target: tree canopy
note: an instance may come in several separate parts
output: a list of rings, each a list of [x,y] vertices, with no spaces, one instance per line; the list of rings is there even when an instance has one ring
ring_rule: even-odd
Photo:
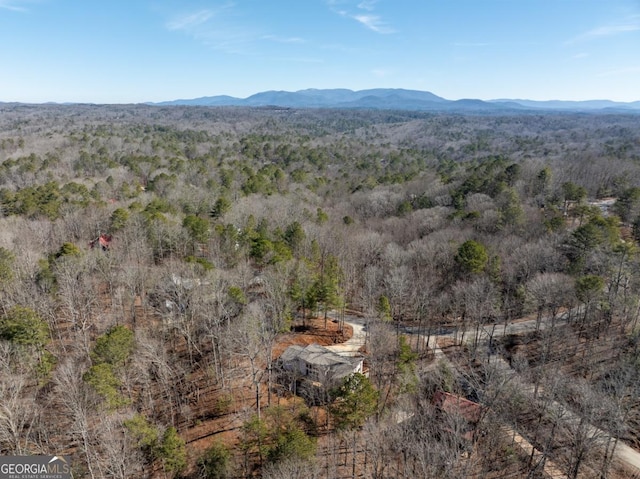
[[[373,386],[367,377],[360,373],[355,373],[345,377],[341,385],[332,391],[333,402],[330,409],[335,424],[338,429],[353,429],[361,427],[369,417],[377,411],[378,393]]]
[[[46,322],[42,320],[38,314],[29,307],[16,306],[0,317],[0,338],[7,340],[19,345],[34,346],[37,348],[41,348],[49,342],[49,328]]]
[[[456,262],[459,264],[463,271],[470,273],[479,273],[483,271],[487,265],[489,257],[486,248],[480,243],[474,240],[466,240],[458,249],[455,258]]]

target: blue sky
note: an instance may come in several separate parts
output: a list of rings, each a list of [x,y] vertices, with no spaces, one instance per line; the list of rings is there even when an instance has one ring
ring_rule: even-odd
[[[214,1],[179,0],[0,0],[0,101],[124,103],[167,100],[226,94],[243,98],[263,90],[296,90],[308,88],[348,88],[356,90],[381,87],[426,90],[449,99],[470,98],[490,99],[510,98],[582,100],[606,98],[621,101],[640,101],[640,0],[228,0]]]

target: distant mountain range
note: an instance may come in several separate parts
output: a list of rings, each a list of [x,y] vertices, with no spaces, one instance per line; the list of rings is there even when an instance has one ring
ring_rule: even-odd
[[[255,94],[243,99],[225,95],[168,101],[151,104],[157,105],[234,106],[301,108],[340,108],[363,109],[383,109],[425,111],[496,112],[507,110],[534,111],[539,110],[640,112],[640,101],[626,103],[607,100],[569,101],[538,101],[514,99],[505,99],[485,101],[474,99],[448,100],[427,91],[399,89],[374,89],[355,91],[347,89],[307,89],[294,92],[282,91],[268,91]]]

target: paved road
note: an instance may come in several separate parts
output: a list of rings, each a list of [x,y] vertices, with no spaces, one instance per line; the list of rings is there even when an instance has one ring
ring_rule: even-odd
[[[360,354],[359,350],[365,344],[366,334],[364,327],[365,320],[357,316],[345,316],[345,323],[350,325],[353,329],[353,335],[350,339],[343,343],[326,347],[339,354],[347,356],[352,356]],[[509,435],[515,443],[529,454],[535,450],[532,444],[514,430],[510,429],[504,433]],[[449,337],[450,332],[445,332],[441,336],[433,335],[429,338],[429,346],[434,350],[436,360],[442,359],[448,361],[442,350],[438,344],[437,339],[444,336]],[[551,460],[547,459],[544,468],[545,473],[552,479],[557,479],[565,477]],[[396,411],[396,421],[400,423],[410,419],[413,415],[403,411]],[[505,362],[506,368],[510,367]],[[537,455],[542,456],[538,451]],[[535,320],[534,325],[535,330]]]
[[[537,329],[544,330],[551,327],[551,318],[543,318],[538,326],[536,319],[514,321],[506,325],[483,325],[479,331],[479,342],[485,342],[492,338],[496,338],[511,334],[524,334],[532,332]],[[339,354],[346,356],[355,356],[360,354],[359,350],[365,345],[366,333],[364,329],[365,319],[354,315],[346,315],[343,320],[353,328],[353,336],[344,343],[328,346],[327,348]],[[616,447],[615,455],[618,460],[633,469],[640,475],[640,452],[619,441]],[[449,329],[444,329],[429,337],[428,345],[434,352],[435,360],[448,360],[438,344],[438,339],[454,339],[459,341],[463,336],[462,332]],[[523,382],[521,378],[500,355],[491,354],[489,361],[493,364],[497,365],[519,382],[523,391],[533,393],[533,385]],[[551,477],[558,477],[558,469],[548,458],[545,470]],[[599,436],[604,443],[609,434],[594,426],[590,426],[593,436]],[[470,342],[475,338],[476,330],[472,328],[464,332],[465,342]],[[556,318],[555,325],[560,325],[568,320],[568,313],[563,313]],[[568,417],[577,417],[561,405],[554,402],[552,407],[562,408]],[[523,447],[532,447],[525,438],[516,433]],[[414,334],[418,332],[407,327],[405,333]],[[337,318],[337,312],[331,312],[330,317]]]
[[[519,389],[530,396],[530,401],[534,401],[533,397],[535,388],[533,384],[523,381],[521,376],[514,370],[509,365],[501,356],[495,355],[491,355],[490,362],[510,376],[513,381],[517,383]],[[614,454],[618,460],[636,471],[634,477],[640,473],[640,453],[622,442],[618,441]],[[551,401],[549,406],[555,413],[559,417],[563,417],[565,421],[568,421],[576,424],[580,422],[579,416],[557,401]],[[586,424],[588,432],[588,437],[604,447],[608,444],[609,440],[613,438],[609,433],[593,425]],[[538,394],[544,394],[544,388],[539,387]]]
[[[518,432],[507,426],[503,426],[500,428],[507,437],[511,437],[513,443],[517,445],[529,456],[533,456],[537,461],[541,461],[544,459],[542,453],[538,450],[525,438],[518,433]],[[545,474],[551,479],[562,479],[567,477],[562,471],[553,461],[548,458],[544,462],[543,469]]]
[[[635,473],[633,477],[640,477],[640,453],[634,449],[627,445],[619,441],[617,444],[615,452],[616,457],[622,462],[636,469]]]
[[[553,326],[557,327],[567,322],[569,317],[567,312],[558,315],[552,324],[551,318],[542,318],[540,322],[535,319],[522,319],[513,321],[507,324],[490,324],[480,325],[478,331],[480,340],[488,340],[492,337],[497,338],[509,335],[519,335],[533,332],[537,330],[543,331]],[[473,326],[464,331],[451,327],[442,327],[431,332],[430,337],[443,338],[448,338],[460,342],[463,336],[466,344],[476,336],[476,327]],[[418,334],[422,332],[416,327],[407,327],[402,329],[406,334]],[[576,309],[571,314],[576,314],[580,310]]]
[[[523,334],[535,331],[537,326],[535,320],[515,321],[506,326],[498,325],[494,329],[493,325],[485,326],[480,329],[479,342],[486,342],[490,339],[510,334]],[[620,441],[616,444],[615,455],[618,460],[634,470],[634,477],[638,477],[640,473],[640,452]],[[517,381],[521,390],[528,393],[533,397],[534,385],[523,381],[521,376],[500,356],[490,351],[489,362],[495,365],[512,377],[513,380]],[[446,358],[438,345],[438,339],[443,338],[451,339],[457,337],[452,332],[441,335],[432,335],[429,339],[429,345],[434,351],[436,359]],[[588,425],[591,437],[594,438],[604,446],[611,436],[606,432],[592,425]],[[570,420],[579,422],[579,417],[558,402],[553,401],[551,405],[554,409]],[[475,336],[475,329],[465,331],[464,338],[466,343],[471,342]],[[543,318],[539,326],[540,331],[551,327],[550,318]],[[555,325],[565,323],[569,317],[568,313],[564,313],[556,318]],[[573,311],[573,314],[579,313],[579,309]],[[459,332],[458,339],[463,336]]]
[[[366,333],[364,329],[365,319],[354,315],[344,315],[344,322],[352,327],[353,331],[352,337],[344,343],[326,346],[326,348],[331,350],[343,356],[356,356],[361,355],[360,349],[364,346],[366,338]],[[330,311],[329,316],[334,319],[338,317],[338,313],[334,311]]]

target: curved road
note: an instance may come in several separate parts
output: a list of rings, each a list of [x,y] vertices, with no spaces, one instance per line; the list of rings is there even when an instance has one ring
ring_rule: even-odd
[[[360,349],[364,346],[366,338],[366,333],[364,330],[365,319],[354,315],[344,315],[344,322],[352,327],[353,331],[352,337],[345,342],[333,345],[325,346],[326,348],[343,356],[356,356],[361,355]],[[331,310],[329,317],[337,319],[337,312]]]
[[[536,327],[544,330],[552,326],[548,318],[543,318],[538,326],[536,319],[530,320],[513,321],[507,325],[489,326],[493,329],[490,333],[484,326],[480,328],[479,342],[510,334],[522,334],[535,331]],[[364,326],[366,319],[352,315],[346,315],[343,320],[353,328],[353,336],[346,342],[325,347],[343,356],[355,356],[361,354],[360,350],[365,343],[366,333]],[[636,470],[636,474],[640,474],[640,452],[619,441],[616,446],[615,455],[619,461]],[[440,334],[432,334],[429,338],[428,345],[434,352],[436,362],[441,359],[447,361],[446,357],[438,344],[438,338],[456,339],[457,334],[449,331]],[[501,363],[500,365],[512,374],[518,374],[500,357],[492,355],[493,362]],[[557,317],[555,322],[556,326],[567,321],[569,313],[563,313]],[[475,335],[475,330],[471,329],[464,332],[465,341],[470,341]],[[604,436],[608,434],[592,425],[595,434]],[[526,391],[532,386],[523,384],[522,389]],[[337,318],[337,312],[332,311],[330,317]],[[407,328],[406,333],[414,334],[416,333]],[[557,477],[554,473],[551,477]]]

